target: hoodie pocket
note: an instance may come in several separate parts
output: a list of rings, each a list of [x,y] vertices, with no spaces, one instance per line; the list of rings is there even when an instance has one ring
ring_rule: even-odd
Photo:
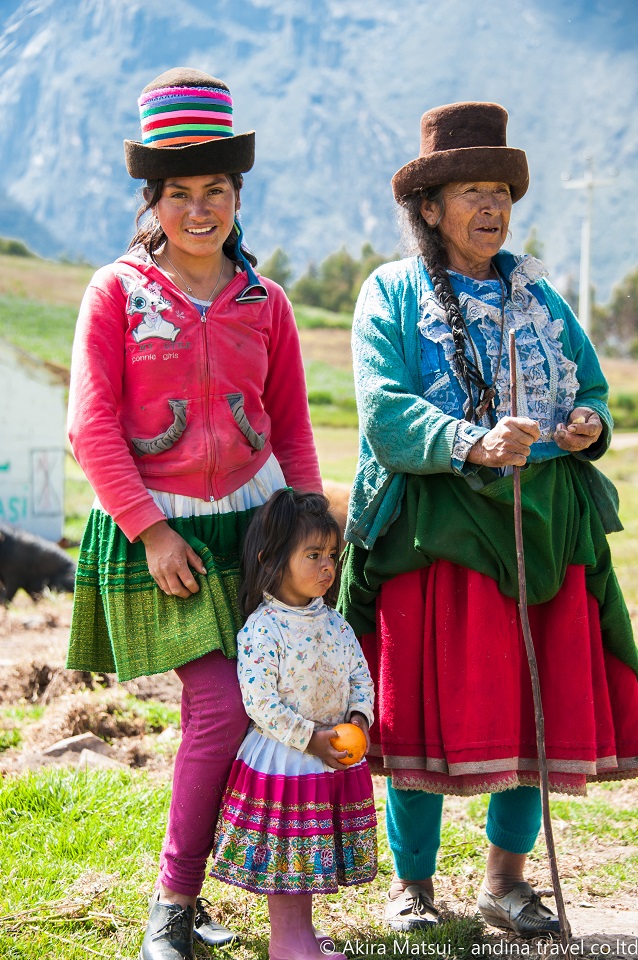
[[[260,451],[264,448],[266,441],[266,437],[264,433],[257,433],[251,425],[247,418],[244,408],[244,395],[240,392],[226,394],[226,399],[228,403],[233,417],[237,425],[254,450]]]
[[[141,438],[131,438],[131,442],[139,456],[156,455],[168,450],[180,439],[186,428],[186,420],[187,400],[168,400],[169,407],[174,416],[173,423],[163,432],[152,438],[147,439]]]

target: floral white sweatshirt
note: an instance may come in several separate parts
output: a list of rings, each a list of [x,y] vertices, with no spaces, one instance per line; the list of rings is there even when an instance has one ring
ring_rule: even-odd
[[[374,698],[373,684],[361,647],[350,627],[340,614],[326,605],[320,596],[305,607],[289,607],[265,593],[264,601],[251,615],[238,635],[238,673],[246,711],[260,732],[288,746],[305,751],[315,728],[328,728],[348,720],[353,712],[361,712],[372,725]]]

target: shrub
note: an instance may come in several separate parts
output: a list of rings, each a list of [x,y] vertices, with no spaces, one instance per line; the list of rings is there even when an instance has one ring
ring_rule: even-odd
[[[0,237],[0,254],[23,257],[33,257],[35,256],[23,242],[15,239],[4,238]]]

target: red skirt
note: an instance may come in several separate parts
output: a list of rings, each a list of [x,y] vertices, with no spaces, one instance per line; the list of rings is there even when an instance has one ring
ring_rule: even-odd
[[[383,585],[377,603],[377,633],[362,636],[362,644],[377,689],[377,720],[370,731],[373,747],[367,758],[373,773],[391,775],[394,787],[460,795],[478,794],[539,783],[533,701],[529,670],[516,601],[501,594],[492,578],[440,559],[428,568],[397,576]],[[541,684],[550,787],[559,793],[586,794],[586,782],[638,777],[638,681],[634,671],[602,647],[597,600],[586,590],[583,566],[570,566],[558,594],[549,602],[528,607]]]

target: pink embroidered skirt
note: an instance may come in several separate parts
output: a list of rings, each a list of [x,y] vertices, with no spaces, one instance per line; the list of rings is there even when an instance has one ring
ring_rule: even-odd
[[[377,867],[376,842],[376,820],[371,777],[366,761],[337,771],[326,766],[319,759],[266,737],[253,728],[244,741],[232,768],[217,826],[211,876],[258,893],[283,894],[335,893],[340,885],[360,884],[374,879]]]
[[[476,794],[539,783],[531,681],[516,602],[500,593],[492,578],[440,559],[427,569],[401,574],[384,584],[377,602],[377,633],[365,635],[361,641],[377,690],[377,720],[370,733],[373,744],[368,760],[373,773],[391,775],[394,787],[452,794]],[[585,588],[584,567],[569,567],[559,593],[550,602],[528,607],[541,682],[550,785],[556,792],[586,794],[586,782],[638,777],[638,681],[632,669],[602,647],[597,601]]]

